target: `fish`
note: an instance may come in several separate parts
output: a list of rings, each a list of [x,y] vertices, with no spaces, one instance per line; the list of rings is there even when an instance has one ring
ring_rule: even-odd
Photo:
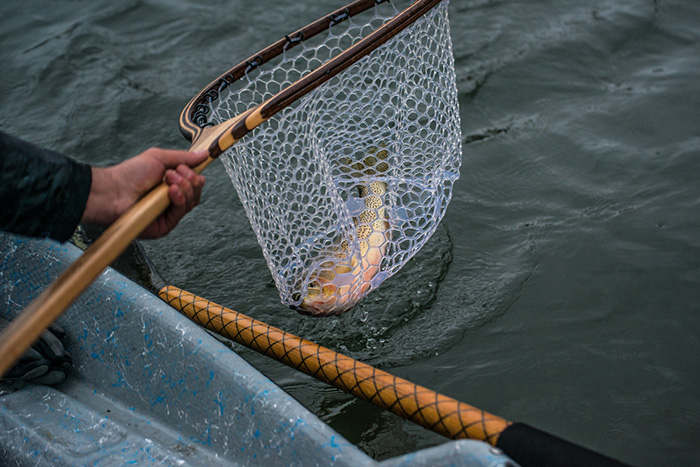
[[[390,226],[387,206],[388,184],[380,179],[389,171],[389,153],[384,142],[367,149],[364,159],[355,161],[348,157],[338,159],[338,168],[352,179],[357,181],[351,191],[355,197],[362,201],[364,208],[361,212],[352,218],[354,226],[353,236],[343,240],[322,255],[317,272],[312,275],[306,287],[306,293],[297,309],[302,313],[320,316],[340,314],[354,307],[372,288],[372,281],[380,271],[391,239]],[[352,254],[350,242],[355,242],[357,254]]]

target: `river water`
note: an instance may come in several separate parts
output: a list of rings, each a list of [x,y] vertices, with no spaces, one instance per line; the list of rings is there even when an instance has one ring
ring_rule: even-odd
[[[219,162],[209,169],[202,203],[168,238],[144,243],[147,254],[167,281],[296,334],[506,418],[521,421],[636,465],[695,465],[700,458],[700,40],[700,4],[690,0],[595,0],[591,2],[452,0],[450,11],[463,137],[462,173],[446,216],[434,237],[408,265],[348,314],[320,320],[301,316],[282,306],[264,260],[234,190]],[[113,164],[152,146],[186,148],[177,128],[177,116],[190,97],[220,73],[279,37],[342,5],[343,1],[183,1],[4,1],[0,7],[0,129],[94,164]],[[443,442],[440,437],[241,347],[233,347],[347,438],[378,460]]]

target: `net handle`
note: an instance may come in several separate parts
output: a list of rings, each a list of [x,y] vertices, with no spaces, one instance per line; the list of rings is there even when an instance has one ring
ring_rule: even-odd
[[[170,205],[167,185],[161,184],[135,204],[102,234],[82,255],[20,313],[0,334],[0,377],[4,376],[37,339],[94,280],[108,266],[125,250],[128,245]],[[211,162],[243,136],[273,115],[325,82],[368,54],[426,13],[442,0],[419,0],[374,32],[281,92],[251,110],[215,126],[206,127],[197,133],[190,150],[208,149],[209,157],[194,170],[200,174]]]
[[[169,285],[160,288],[159,297],[196,323],[205,328],[324,382],[378,406],[450,439],[468,438],[484,441],[498,448],[523,466],[618,467],[626,465],[618,461],[522,423],[515,423],[373,367],[310,341],[303,339],[173,286]]]

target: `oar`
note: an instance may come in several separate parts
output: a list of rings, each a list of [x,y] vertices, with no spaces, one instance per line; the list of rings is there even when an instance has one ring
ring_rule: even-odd
[[[485,441],[498,448],[523,466],[620,466],[625,464],[522,423],[514,423],[497,416],[405,380],[314,343],[300,338],[173,286],[165,286],[158,292],[161,298],[199,325],[307,374],[427,428],[451,439],[467,438]]]
[[[153,190],[136,204],[109,228],[101,236],[83,255],[21,312],[0,335],[0,377],[4,375],[51,323],[57,319],[61,314],[130,243],[170,205],[166,184],[162,184]],[[277,113],[329,80],[372,52],[421,17],[441,0],[418,0],[408,8],[350,47],[267,100],[242,114],[217,125],[203,128],[182,122],[193,142],[191,150],[208,150],[210,157],[195,169],[198,174],[217,157],[248,133]],[[307,31],[309,36],[315,34],[340,20],[337,15],[347,18],[349,13],[342,9],[309,25],[298,32]],[[264,57],[274,57],[288,48],[289,44],[281,39],[259,53]],[[375,2],[367,0],[358,0],[350,5],[353,11],[369,8]],[[192,105],[196,106],[198,97],[209,92],[209,87],[198,94],[185,109],[184,113],[188,113]],[[234,69],[244,69],[247,62],[243,62]]]

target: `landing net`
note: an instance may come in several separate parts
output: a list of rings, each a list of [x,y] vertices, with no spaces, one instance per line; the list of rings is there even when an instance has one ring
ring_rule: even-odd
[[[317,315],[339,314],[347,310],[401,268],[434,233],[451,198],[453,184],[458,177],[461,158],[460,126],[453,59],[446,0],[397,36],[249,134],[221,156],[258,239],[283,302],[299,311]],[[376,29],[398,12],[389,4],[381,4],[364,14],[332,26],[315,44],[304,43],[284,53],[279,62],[267,68],[253,64],[238,88],[231,86],[212,104],[208,119],[213,124],[234,117],[278,92]]]

